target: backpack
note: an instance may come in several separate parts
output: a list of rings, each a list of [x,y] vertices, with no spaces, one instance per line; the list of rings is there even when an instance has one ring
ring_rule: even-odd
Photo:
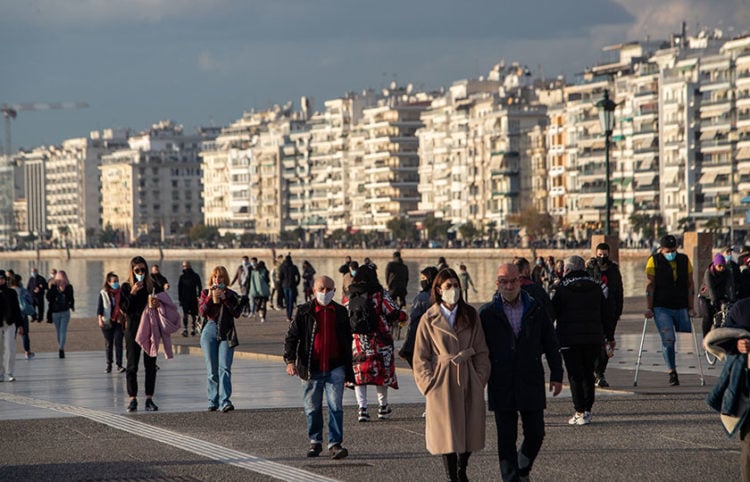
[[[29,293],[25,288],[19,287],[18,290],[18,294],[19,304],[22,315],[27,316],[36,316],[36,310],[34,306],[33,301]]]
[[[351,329],[353,334],[367,334],[375,332],[378,326],[378,316],[371,300],[366,294],[360,294],[350,298],[347,306],[348,310]]]

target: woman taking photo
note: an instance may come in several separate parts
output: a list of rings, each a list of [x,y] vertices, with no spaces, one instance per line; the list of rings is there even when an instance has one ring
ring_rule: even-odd
[[[116,365],[118,373],[126,372],[122,365],[123,349],[123,327],[121,321],[121,313],[120,306],[121,290],[119,282],[119,277],[113,272],[109,272],[106,276],[105,282],[99,296],[97,310],[98,324],[102,331],[105,341],[105,354],[106,364],[105,373],[111,373],[113,361],[113,347],[114,349]]]
[[[137,410],[138,374],[142,348],[136,341],[136,337],[143,312],[148,306],[155,308],[159,306],[157,298],[149,296],[163,291],[162,287],[152,281],[147,263],[143,257],[137,256],[131,259],[130,264],[128,279],[121,287],[120,298],[120,308],[127,316],[124,334],[126,349],[126,381],[127,391],[130,398],[127,411],[132,412]],[[146,411],[157,411],[158,407],[152,400],[155,388],[156,372],[156,357],[152,357],[143,352],[143,361],[145,372],[145,392],[146,398],[145,407]]]
[[[199,304],[199,314],[206,319],[201,330],[200,342],[206,364],[207,374],[207,391],[209,407],[209,411],[220,410],[225,413],[235,409],[230,399],[232,391],[231,378],[231,369],[233,360],[234,348],[239,344],[235,327],[235,319],[240,316],[242,309],[239,295],[226,287],[229,277],[227,270],[222,266],[217,266],[212,271],[209,277],[209,287],[201,292]]]
[[[65,271],[60,270],[56,272],[55,277],[49,281],[49,288],[46,295],[49,306],[48,310],[50,314],[56,330],[59,352],[59,358],[65,358],[64,350],[67,334],[67,330],[71,315],[71,311],[74,311],[74,291]]]
[[[447,268],[438,273],[432,287],[432,305],[423,316],[417,330],[413,360],[415,382],[426,398],[426,423],[425,430],[426,448],[432,454],[441,454],[449,481],[467,481],[467,467],[470,454],[485,447],[485,412],[484,388],[488,381],[490,372],[489,351],[486,344],[483,330],[476,311],[462,299],[459,278],[454,270]]]

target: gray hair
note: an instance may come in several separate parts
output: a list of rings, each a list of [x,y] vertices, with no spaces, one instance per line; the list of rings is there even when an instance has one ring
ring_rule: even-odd
[[[568,257],[565,261],[564,268],[564,272],[580,271],[585,270],[585,262],[583,258],[576,255]]]

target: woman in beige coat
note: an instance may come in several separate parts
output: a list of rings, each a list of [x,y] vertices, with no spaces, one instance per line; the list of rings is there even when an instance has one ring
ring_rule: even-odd
[[[452,481],[467,481],[467,464],[471,452],[483,449],[485,441],[485,409],[484,388],[489,379],[490,369],[489,353],[482,328],[476,310],[462,299],[459,278],[454,270],[447,268],[439,272],[432,286],[432,305],[422,317],[417,330],[414,354],[413,367],[416,384],[426,398],[426,448],[432,454],[441,454],[448,478]]]

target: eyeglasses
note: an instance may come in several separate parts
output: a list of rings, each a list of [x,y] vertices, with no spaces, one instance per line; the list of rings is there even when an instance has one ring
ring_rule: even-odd
[[[520,279],[518,278],[513,278],[509,279],[501,278],[498,277],[497,280],[498,284],[503,285],[513,285],[520,281]]]
[[[132,271],[136,274],[144,274],[146,272],[145,268],[143,268],[137,267],[139,268],[136,268]]]

